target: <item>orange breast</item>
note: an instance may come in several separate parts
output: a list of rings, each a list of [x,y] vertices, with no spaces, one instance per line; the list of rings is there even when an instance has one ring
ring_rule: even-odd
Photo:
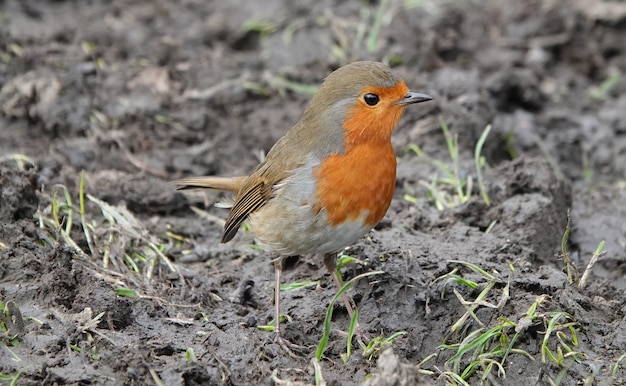
[[[366,224],[373,226],[377,224],[385,214],[390,204],[395,188],[396,166],[396,160],[393,148],[389,142],[383,144],[379,142],[374,144],[370,143],[365,143],[351,147],[346,153],[333,155],[324,160],[314,172],[317,179],[316,210],[326,209],[329,222],[334,225],[340,224],[346,221],[354,221],[367,211]]]
[[[365,225],[375,226],[385,214],[390,204],[395,187],[396,167],[396,158],[391,142],[391,136],[402,115],[404,107],[396,103],[408,93],[408,88],[402,80],[392,87],[366,87],[360,94],[371,92],[380,96],[380,102],[374,106],[368,106],[360,100],[356,101],[345,118],[342,128],[345,134],[345,152],[333,155],[322,161],[321,165],[313,170],[317,181],[317,189],[315,211],[326,209],[329,222],[335,225],[355,220],[367,213]]]

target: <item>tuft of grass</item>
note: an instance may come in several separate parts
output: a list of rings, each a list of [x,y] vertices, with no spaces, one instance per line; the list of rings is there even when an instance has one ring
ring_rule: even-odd
[[[466,301],[462,296],[460,292],[453,288],[453,292],[457,298],[465,308],[466,312],[451,328],[451,332],[459,332],[464,326],[468,318],[471,317],[481,326],[485,325],[479,320],[475,314],[475,310],[480,306],[483,306],[496,309],[501,308],[508,299],[509,291],[509,284],[506,285],[503,290],[501,299],[497,305],[489,303],[486,300],[497,282],[497,277],[485,271],[481,268],[473,264],[464,261],[452,260],[450,263],[461,264],[475,272],[481,275],[489,281],[487,283],[474,301]],[[478,288],[478,284],[470,281],[463,281],[461,277],[458,281],[460,283],[466,283],[469,288],[474,289]]]
[[[119,239],[125,244],[126,249],[123,255],[124,261],[131,272],[139,275],[150,281],[156,269],[159,262],[163,262],[171,271],[180,274],[177,269],[163,253],[164,248],[163,244],[157,243],[134,215],[124,207],[120,206],[115,207],[93,196],[87,194],[87,199],[98,206],[105,220],[101,226],[107,226],[111,229],[109,235],[114,235],[116,232],[124,237]],[[107,245],[104,250],[108,250]]]
[[[545,314],[543,320],[546,325],[544,338],[541,346],[542,362],[547,363],[548,359],[553,363],[561,367],[565,366],[564,360],[570,358],[579,363],[583,360],[584,354],[573,349],[578,346],[577,332],[575,327],[577,324],[573,317],[565,312],[560,311],[558,312],[549,312]],[[556,353],[549,348],[553,336],[556,340]]]
[[[445,121],[440,118],[440,124],[446,143],[451,164],[428,157],[420,147],[414,144],[409,144],[405,150],[414,152],[419,158],[423,158],[444,176],[436,174],[432,176],[429,182],[423,180],[418,183],[427,189],[427,199],[434,204],[439,211],[465,204],[470,199],[473,186],[473,178],[469,176],[464,176],[460,166],[458,136],[451,133]],[[474,163],[481,197],[487,206],[491,204],[484,182],[482,171],[487,166],[485,158],[482,154],[483,147],[491,130],[491,125],[487,125],[481,134],[474,150]],[[417,202],[417,198],[405,194],[405,200],[412,202]]]
[[[474,290],[478,288],[479,284],[476,282],[466,278],[459,274],[461,268],[455,267],[452,271],[436,278],[432,281],[431,286],[440,281],[445,281],[442,289],[441,298],[444,298],[446,289],[449,284],[455,284],[468,287],[469,289]],[[471,263],[459,260],[450,260],[449,263],[458,264],[466,267],[482,276],[490,282],[496,283],[496,276],[492,275],[476,265]],[[489,291],[487,291],[482,297],[484,298]]]
[[[60,242],[76,251],[80,255],[84,257],[86,254],[73,239],[71,234],[75,210],[71,196],[67,188],[62,185],[54,185],[52,188],[52,193],[50,197],[50,205],[44,210],[39,209],[35,216],[41,229],[47,232],[48,237],[44,241],[49,243]]]
[[[107,279],[120,289],[119,294],[123,296],[139,296],[136,291],[128,288],[133,287],[141,287],[149,282],[162,265],[180,276],[178,269],[170,262],[165,253],[168,248],[178,245],[180,241],[174,238],[167,238],[169,245],[162,242],[148,232],[134,215],[123,206],[113,206],[87,193],[86,188],[85,173],[81,172],[78,183],[78,199],[63,185],[54,185],[51,189],[49,205],[39,208],[35,216],[42,234],[40,242],[52,245],[60,244],[70,248],[86,261],[95,262],[100,260],[102,272]],[[123,281],[133,282],[132,286]],[[117,273],[109,270],[113,268]]]
[[[358,275],[343,284],[342,288],[338,290],[332,299],[326,311],[326,315],[323,323],[324,325],[324,330],[323,335],[318,344],[315,356],[316,360],[320,360],[327,346],[328,341],[330,336],[331,324],[334,305],[338,299],[354,285],[360,279],[375,275],[382,274],[384,271],[373,271]]]
[[[496,285],[502,282],[497,272],[491,273],[472,263],[456,260],[450,262],[458,265],[449,272],[435,279],[432,284],[439,282],[444,283],[444,288],[450,283],[470,289],[472,294],[477,288],[483,288],[473,300],[465,300],[455,288],[451,289],[466,311],[451,328],[451,336],[439,346],[440,352],[427,356],[418,366],[424,374],[439,374],[450,384],[484,384],[494,375],[502,379],[506,378],[507,360],[511,355],[520,355],[532,360],[538,360],[531,353],[516,347],[521,338],[535,339],[535,334],[527,333],[531,326],[544,326],[543,337],[539,345],[542,362],[558,366],[561,370],[554,381],[557,385],[566,374],[573,362],[580,363],[584,356],[578,349],[577,323],[572,316],[562,311],[541,311],[548,299],[547,295],[538,295],[522,317],[508,317],[502,313],[509,298],[509,282],[501,289]],[[445,358],[445,369],[433,371],[424,369],[424,364],[432,359],[434,355]],[[484,321],[477,318],[476,311],[478,307],[493,309],[496,315]],[[467,270],[478,276],[478,281],[463,278],[462,273]],[[497,304],[488,303],[487,298],[499,298]]]
[[[471,187],[472,183],[470,178],[464,179],[461,178],[461,172],[459,162],[459,155],[458,136],[456,133],[452,136],[447,125],[443,119],[440,119],[441,126],[452,163],[452,169],[448,168],[447,165],[437,161],[437,163],[442,171],[446,174],[448,179],[446,182],[455,188],[458,197],[461,204],[465,203],[469,199],[471,192]],[[464,191],[463,187],[465,184],[466,190]]]
[[[533,359],[529,352],[511,347],[516,342],[508,336],[514,329],[516,324],[504,318],[500,318],[497,324],[489,329],[482,327],[469,333],[461,342],[452,344],[445,344],[440,345],[440,349],[452,350],[455,354],[445,363],[446,369],[457,375],[462,379],[466,381],[478,372],[482,372],[481,378],[481,382],[484,382],[494,369],[498,377],[503,378],[506,376],[504,361],[509,354],[518,354]]]

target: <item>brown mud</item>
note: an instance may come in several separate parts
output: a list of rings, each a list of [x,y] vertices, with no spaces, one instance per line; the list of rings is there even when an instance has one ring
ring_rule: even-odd
[[[323,332],[324,315],[335,290],[319,257],[292,258],[283,283],[317,279],[320,285],[283,294],[283,312],[293,319],[284,325],[286,338],[307,348],[301,361],[285,355],[272,341],[273,334],[257,328],[272,321],[273,265],[269,254],[252,247],[253,239],[243,231],[231,244],[218,244],[225,211],[214,207],[218,193],[177,193],[166,181],[190,175],[241,175],[252,170],[259,158],[297,120],[310,97],[299,85],[318,85],[329,71],[354,59],[389,60],[413,90],[432,94],[436,100],[409,109],[393,138],[399,159],[396,196],[385,219],[368,236],[344,252],[363,262],[343,267],[344,279],[377,269],[384,273],[361,280],[348,292],[358,306],[360,325],[371,338],[406,331],[379,360],[364,358],[357,344],[347,364],[342,363],[349,320],[343,305],[335,306],[329,345],[320,364],[326,384],[410,385],[451,383],[448,361],[454,353],[439,345],[457,343],[480,327],[491,328],[508,319],[518,325],[519,337],[513,346],[530,354],[511,353],[503,364],[504,375],[478,367],[469,384],[535,385],[626,384],[626,372],[618,361],[626,352],[625,279],[626,239],[626,8],[621,1],[585,0],[572,1],[492,0],[478,2],[430,1],[343,2],[287,1],[72,1],[0,0],[0,301],[5,306],[0,334],[0,373],[22,385],[144,384],[187,385],[314,384],[312,357]],[[460,175],[474,178],[473,194],[467,203],[438,211],[423,184],[442,172],[405,147],[416,143],[430,159],[451,163],[439,120],[458,136]],[[483,150],[487,165],[482,175],[492,204],[487,207],[479,193],[472,151],[487,124],[493,125]],[[561,364],[542,359],[542,346],[551,314],[567,313],[547,347],[565,355]],[[458,333],[449,332],[467,308],[453,292],[470,302],[491,284],[491,291]],[[606,252],[593,269],[585,289],[577,282],[601,240],[606,240]],[[572,227],[567,247],[575,281],[570,285],[560,247],[570,209]],[[64,196],[64,186],[73,201],[73,226],[66,232],[69,210],[62,208],[55,226],[55,206]],[[152,267],[127,251],[150,255],[149,243],[159,246],[171,267],[160,257]],[[456,269],[461,277],[478,283],[477,289],[437,278]],[[81,170],[85,177],[85,222],[78,214]],[[113,227],[102,212],[108,206],[126,215]],[[523,319],[532,303],[545,294],[533,320]],[[379,33],[368,48],[378,10],[383,9]],[[491,280],[457,261],[471,262],[494,276]],[[136,297],[120,296],[119,288],[134,289]],[[84,235],[83,224],[91,225],[91,240]],[[471,352],[460,362],[465,366],[471,362]],[[111,260],[105,269],[102,257],[108,253]]]

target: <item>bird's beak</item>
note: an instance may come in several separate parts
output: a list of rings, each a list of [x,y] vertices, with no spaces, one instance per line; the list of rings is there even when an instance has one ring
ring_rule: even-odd
[[[433,99],[433,97],[429,96],[430,95],[420,93],[412,92],[409,91],[402,100],[398,101],[397,104],[401,106],[404,106],[417,103],[428,101]]]

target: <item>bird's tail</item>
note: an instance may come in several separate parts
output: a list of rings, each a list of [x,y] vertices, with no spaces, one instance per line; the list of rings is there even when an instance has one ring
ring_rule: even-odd
[[[243,176],[239,177],[226,177],[204,176],[202,177],[190,177],[172,181],[172,184],[176,185],[178,190],[203,189],[212,189],[231,192],[237,194],[241,189],[247,177]]]

